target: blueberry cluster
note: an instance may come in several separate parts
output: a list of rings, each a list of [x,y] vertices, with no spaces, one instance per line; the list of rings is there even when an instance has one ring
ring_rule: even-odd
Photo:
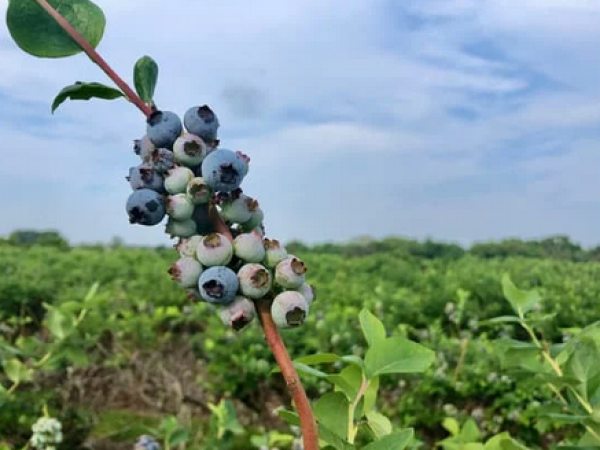
[[[172,238],[180,238],[175,246],[182,257],[167,270],[172,279],[185,288],[190,299],[207,302],[217,307],[223,323],[237,331],[246,327],[256,316],[255,301],[263,299],[271,301],[271,311],[275,324],[281,328],[297,327],[305,321],[309,308],[315,297],[315,289],[305,281],[306,266],[300,258],[289,254],[277,240],[265,238],[264,215],[257,200],[243,193],[241,185],[249,170],[249,157],[241,152],[221,148],[217,135],[220,121],[208,105],[189,108],[182,121],[174,112],[156,110],[148,119],[146,133],[141,139],[134,141],[134,152],[141,157],[141,164],[130,168],[127,179],[133,191],[127,201],[126,207],[130,223],[150,226],[159,224],[167,216],[166,231]],[[216,229],[211,214],[217,213],[229,229],[233,241]]]

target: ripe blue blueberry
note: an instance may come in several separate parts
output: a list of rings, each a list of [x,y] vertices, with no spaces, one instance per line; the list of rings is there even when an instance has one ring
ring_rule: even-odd
[[[138,224],[148,226],[156,225],[162,221],[166,213],[164,202],[164,198],[158,193],[150,189],[143,188],[134,191],[129,197],[126,204],[126,210],[131,224]]]
[[[293,328],[302,325],[306,319],[309,311],[309,305],[305,298],[298,292],[294,291],[284,291],[275,297],[271,306],[271,314],[276,325],[280,328]]]
[[[272,284],[272,277],[270,272],[261,264],[251,263],[250,264],[246,264],[240,268],[237,275],[240,283],[240,290],[245,296],[251,299],[258,299],[262,298],[270,291]]]
[[[129,174],[126,178],[133,190],[136,190],[144,188],[150,189],[160,193],[165,193],[163,182],[164,183],[163,177],[158,173],[148,164],[141,164],[140,166],[129,168]]]
[[[174,113],[170,111],[154,111],[147,120],[147,135],[155,147],[162,148],[172,149],[176,139],[183,133],[183,127],[180,118]]]
[[[134,140],[134,153],[140,156],[143,162],[147,162],[150,156],[155,149],[154,145],[147,135],[145,135],[140,139]]]
[[[241,159],[236,156],[236,153],[231,150],[219,148],[206,156],[202,163],[202,175],[206,183],[210,187],[216,192],[231,192],[240,187],[245,175],[246,169]]]
[[[253,320],[256,315],[256,311],[253,302],[246,298],[238,295],[234,299],[229,305],[222,307],[219,313],[221,319],[224,324],[236,331],[240,331],[246,327]]]
[[[188,109],[184,115],[184,124],[186,129],[191,133],[200,137],[205,141],[212,141],[217,139],[217,132],[220,125],[217,116],[206,104],[202,106],[196,106]]]
[[[134,450],[160,450],[160,444],[152,437],[148,435],[141,435],[138,439],[134,446]]]
[[[148,159],[147,163],[151,165],[154,170],[162,174],[166,172],[170,169],[174,167],[174,157],[172,151],[165,148],[158,148],[153,150]]]
[[[235,297],[239,287],[239,281],[235,273],[227,267],[223,266],[216,266],[207,268],[201,275],[198,284],[200,294],[204,300],[210,303],[225,305],[231,303]]]

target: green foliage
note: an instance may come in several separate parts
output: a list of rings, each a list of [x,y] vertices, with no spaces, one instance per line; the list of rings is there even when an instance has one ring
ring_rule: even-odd
[[[53,114],[58,107],[58,106],[68,99],[73,100],[89,100],[92,98],[98,98],[108,100],[116,99],[124,96],[123,92],[117,89],[95,82],[82,82],[78,81],[71,85],[65,87],[57,95],[54,100],[51,107]]]
[[[24,51],[34,56],[44,58],[58,58],[71,56],[83,51],[80,47],[35,0],[10,0],[6,15],[6,21],[10,34],[19,47]],[[48,3],[56,9],[85,39],[94,49],[100,42],[104,33],[106,20],[103,12],[97,5],[88,0],[48,0]]]
[[[157,82],[159,69],[157,63],[150,57],[146,55],[138,59],[134,67],[134,85],[137,93],[142,100],[151,106],[154,106],[153,98]]]

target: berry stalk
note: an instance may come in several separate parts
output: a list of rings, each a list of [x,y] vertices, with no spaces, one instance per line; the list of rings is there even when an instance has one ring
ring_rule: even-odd
[[[123,79],[118,76],[115,72],[108,64],[83,37],[80,33],[45,0],[36,0],[39,5],[64,29],[82,49],[94,63],[96,63],[106,74],[123,92],[130,101],[137,106],[143,114],[147,117],[151,115],[153,111],[127,84]]]
[[[284,377],[288,390],[294,402],[299,415],[300,420],[304,446],[304,450],[319,450],[317,425],[312,411],[311,406],[296,370],[271,315],[270,306],[270,301],[260,300],[255,303],[261,325],[267,341],[278,364]]]

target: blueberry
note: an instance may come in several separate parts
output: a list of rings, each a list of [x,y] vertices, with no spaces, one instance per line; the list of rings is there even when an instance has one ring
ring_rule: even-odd
[[[288,257],[287,251],[283,245],[281,245],[279,241],[275,239],[264,239],[263,243],[265,250],[265,257],[264,262],[265,266],[271,268],[275,268],[277,265]]]
[[[165,205],[166,213],[173,219],[180,221],[185,221],[191,219],[194,211],[194,206],[189,198],[186,194],[175,194],[177,195],[168,196],[166,200]]]
[[[178,137],[173,146],[173,150],[176,162],[189,167],[194,167],[199,166],[207,153],[207,147],[200,137],[189,133],[184,133],[182,136]]]
[[[235,238],[233,244],[234,252],[238,257],[246,262],[253,263],[257,263],[262,262],[265,257],[265,253],[266,253],[262,238],[261,236],[255,233],[242,233]]]
[[[190,219],[186,220],[176,220],[170,217],[166,224],[165,231],[168,234],[172,237],[188,238],[198,233],[194,221]]]
[[[177,282],[183,287],[188,288],[192,288],[197,286],[198,281],[203,269],[200,263],[196,259],[186,256],[181,258],[169,268],[168,272],[172,279]]]
[[[300,326],[306,319],[309,309],[309,305],[303,295],[295,291],[284,291],[275,297],[271,306],[271,314],[276,325],[280,328],[292,328]]]
[[[157,148],[152,152],[148,158],[148,164],[156,171],[162,174],[166,172],[170,169],[174,167],[174,157],[173,152],[165,148]]]
[[[246,171],[243,161],[232,150],[224,149],[217,149],[206,156],[202,163],[202,175],[207,185],[215,191],[224,192],[231,192],[240,187],[244,178]]]
[[[246,327],[253,320],[256,315],[256,311],[253,302],[242,296],[236,296],[232,303],[222,308],[219,312],[222,322],[227,326],[236,331],[240,331]]]
[[[206,142],[216,140],[217,136],[217,132],[220,125],[217,116],[206,104],[202,106],[196,106],[188,109],[184,115],[184,124],[186,129],[191,133],[200,137]]]
[[[129,168],[129,174],[126,178],[129,182],[132,189],[136,190],[145,188],[153,190],[159,193],[165,193],[163,182],[164,183],[163,177],[148,164],[141,164],[140,166]]]
[[[186,188],[186,192],[191,199],[193,203],[198,205],[208,203],[212,196],[212,191],[206,184],[202,177],[194,177],[188,184]]]
[[[147,120],[147,136],[156,147],[172,149],[174,143],[183,132],[183,128],[181,120],[176,114],[170,111],[154,111]]]
[[[134,191],[129,197],[126,204],[126,208],[130,223],[136,223],[142,225],[151,226],[160,223],[165,216],[166,212],[164,202],[164,198],[157,192],[149,189],[143,188]]]
[[[244,295],[251,299],[259,299],[265,296],[270,291],[272,283],[272,277],[270,272],[261,264],[251,263],[250,264],[246,264],[240,268],[237,275],[240,283],[240,289],[243,295]]]
[[[221,213],[223,218],[228,221],[235,223],[244,223],[250,221],[253,214],[258,208],[258,201],[244,194],[239,194],[221,203]]]
[[[194,178],[194,174],[189,168],[182,166],[176,166],[166,172],[164,180],[164,186],[167,192],[174,194],[185,193],[187,189],[188,183]]]
[[[236,296],[239,286],[239,281],[235,272],[224,266],[215,266],[207,269],[201,274],[198,284],[199,290],[202,298],[208,302],[225,305],[231,303]]]
[[[135,443],[134,450],[160,450],[160,444],[152,437],[147,435],[143,435],[138,438],[138,441]]]
[[[196,250],[196,255],[199,261],[206,266],[223,266],[228,264],[231,262],[233,254],[233,245],[225,236],[219,233],[210,233],[202,238],[199,243]]]
[[[288,257],[276,265],[275,272],[275,279],[277,284],[286,289],[298,289],[305,281],[305,275],[307,269],[303,261],[292,255],[288,255]]]

